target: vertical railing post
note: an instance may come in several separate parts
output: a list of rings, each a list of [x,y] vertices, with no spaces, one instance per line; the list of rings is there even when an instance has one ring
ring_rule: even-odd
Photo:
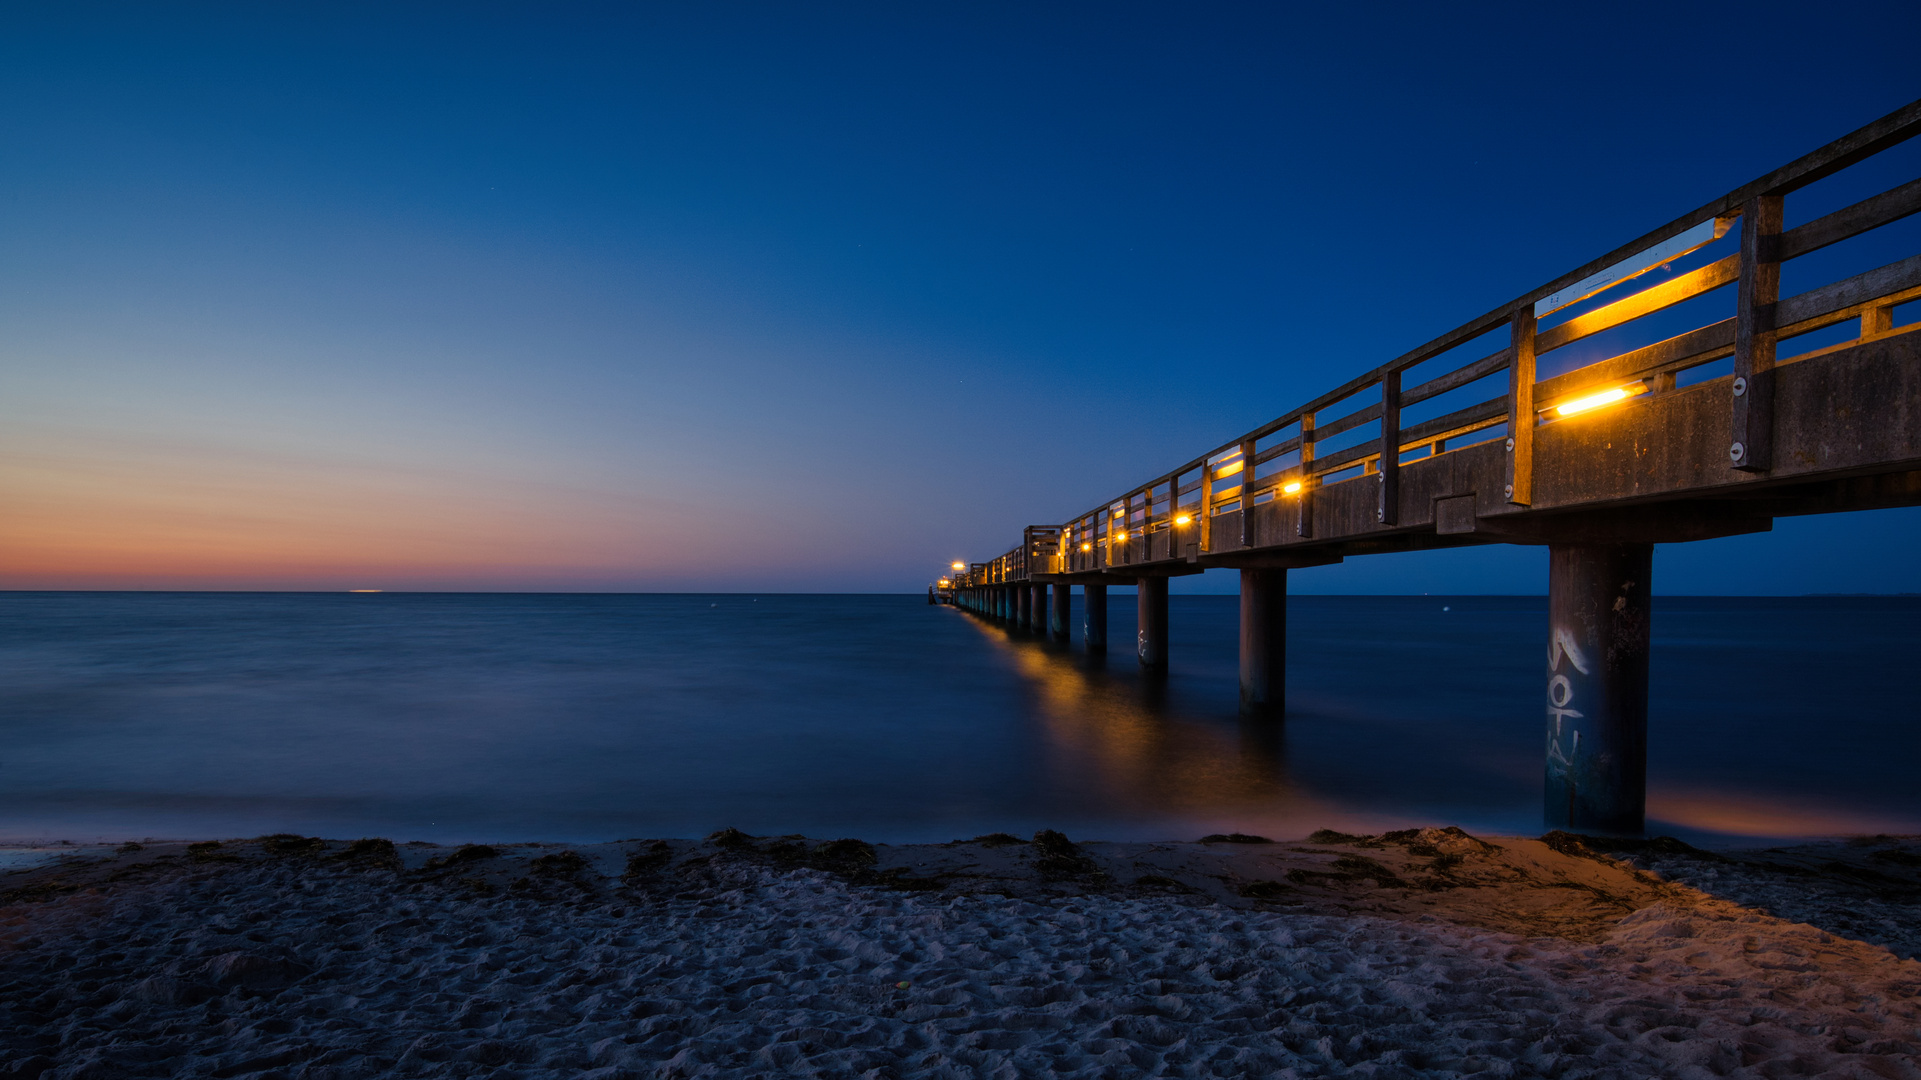
[[[1313,494],[1316,487],[1312,470],[1315,452],[1315,435],[1316,413],[1303,413],[1299,420],[1300,446],[1300,473],[1299,511],[1297,519],[1297,535],[1304,538],[1313,536]]]
[[[1505,497],[1510,504],[1528,506],[1532,503],[1533,441],[1535,425],[1534,391],[1536,378],[1535,345],[1537,322],[1533,306],[1529,303],[1516,311],[1511,318],[1510,374],[1508,420],[1509,436],[1506,442],[1507,460]]]
[[[1200,471],[1199,526],[1197,536],[1199,552],[1206,553],[1212,550],[1211,523],[1213,499],[1213,466],[1210,458],[1203,458]]]
[[[1398,470],[1400,446],[1400,421],[1401,371],[1395,370],[1385,374],[1381,381],[1381,438],[1378,470],[1379,478],[1379,504],[1377,510],[1377,520],[1384,525],[1398,524]]]
[[[1241,441],[1240,447],[1242,458],[1240,499],[1241,509],[1241,529],[1240,544],[1242,548],[1250,548],[1254,546],[1252,487],[1256,465],[1255,460],[1257,440],[1250,439]]]
[[[1776,354],[1775,306],[1779,290],[1778,240],[1783,220],[1783,198],[1777,195],[1760,195],[1749,201],[1742,209],[1741,258],[1737,290],[1737,313],[1730,460],[1733,469],[1764,473],[1771,467],[1773,371]]]
[[[1864,310],[1860,317],[1860,338],[1865,340],[1878,335],[1890,332],[1893,327],[1892,319],[1893,311],[1892,306],[1871,306]]]

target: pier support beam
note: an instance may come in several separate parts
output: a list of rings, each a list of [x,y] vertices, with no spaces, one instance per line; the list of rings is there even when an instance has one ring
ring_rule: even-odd
[[[1069,639],[1069,627],[1071,616],[1071,585],[1064,582],[1056,582],[1052,587],[1052,601],[1050,610],[1049,629],[1050,635],[1054,640],[1064,642]]]
[[[1108,648],[1107,609],[1107,584],[1088,584],[1083,587],[1083,637],[1085,650],[1091,655],[1104,655]]]
[[[1014,585],[1015,599],[1015,622],[1017,628],[1024,631],[1031,630],[1033,622],[1033,597],[1032,588],[1026,584]]]
[[[1650,583],[1653,547],[1652,543],[1556,543],[1549,546],[1549,630],[1547,682],[1545,824],[1575,832],[1639,836],[1644,832],[1649,658]]]
[[[1240,574],[1239,667],[1240,705],[1242,714],[1279,717],[1284,713],[1285,687],[1287,569],[1241,569]]]
[[[1145,577],[1137,580],[1137,656],[1142,667],[1151,670],[1163,670],[1167,667],[1168,579],[1164,577]]]

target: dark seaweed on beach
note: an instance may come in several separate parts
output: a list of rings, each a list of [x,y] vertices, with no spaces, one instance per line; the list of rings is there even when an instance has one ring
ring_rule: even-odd
[[[260,837],[259,841],[263,850],[270,854],[283,856],[315,854],[326,850],[327,842],[323,839],[315,837],[304,837],[297,834],[280,833]]]
[[[422,869],[428,871],[440,870],[498,857],[500,853],[498,849],[490,845],[468,844],[460,847],[448,855],[429,860]]]
[[[656,840],[647,849],[629,852],[622,879],[631,884],[640,879],[656,873],[670,862],[672,857],[672,847],[664,841]]]
[[[1270,844],[1275,842],[1268,838],[1256,835],[1235,832],[1226,834],[1211,834],[1203,837],[1197,842],[1204,843],[1259,844]]]
[[[391,868],[398,868],[401,863],[396,847],[391,840],[383,838],[363,838],[351,842],[345,849],[333,856],[338,859],[364,861]]]
[[[1014,845],[1023,845],[1031,842],[1003,832],[995,832],[975,837],[971,842],[992,848]]]
[[[1036,861],[1035,868],[1044,879],[1097,878],[1105,876],[1094,861],[1086,856],[1081,849],[1063,834],[1054,830],[1040,830],[1035,834],[1033,843],[1041,858]]]
[[[705,841],[715,846],[730,849],[751,848],[756,838],[736,828],[728,827],[710,834]]]

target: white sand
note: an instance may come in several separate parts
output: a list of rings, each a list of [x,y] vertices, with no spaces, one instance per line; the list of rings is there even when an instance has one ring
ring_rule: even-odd
[[[1773,917],[1604,862],[1517,840],[1489,846],[1432,832],[1397,845],[1096,845],[1048,871],[1031,845],[886,848],[858,885],[819,869],[784,869],[761,850],[633,843],[586,849],[583,869],[526,846],[432,872],[421,867],[446,849],[402,848],[404,871],[322,852],[269,855],[250,842],[188,856],[177,846],[113,855],[110,848],[0,880],[13,894],[0,916],[0,1076],[412,1077],[955,1076],[1776,1076],[1921,1077],[1921,965],[1879,947]],[[937,875],[944,891],[895,891],[873,876],[891,868],[911,882]],[[1545,918],[1571,936],[1520,935],[1488,926]],[[1251,881],[1274,881],[1272,900],[1240,897]],[[615,877],[630,854],[644,857],[629,885]]]

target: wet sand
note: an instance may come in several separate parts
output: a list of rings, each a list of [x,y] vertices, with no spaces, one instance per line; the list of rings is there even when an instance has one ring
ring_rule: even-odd
[[[1365,838],[1323,833],[1301,842],[1073,843],[1055,833],[907,847],[722,833],[706,840],[454,848],[298,838],[10,852],[0,871],[0,1077],[283,1077],[1102,1076],[1921,1076],[1921,842],[1888,837],[1716,855],[1662,842],[1604,852],[1570,837],[1482,839],[1432,828]]]

